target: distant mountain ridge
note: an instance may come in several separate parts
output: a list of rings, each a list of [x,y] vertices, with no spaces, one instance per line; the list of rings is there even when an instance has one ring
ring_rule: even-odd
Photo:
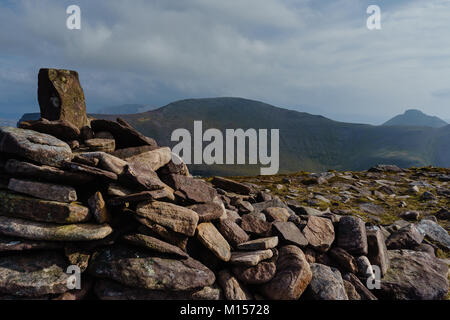
[[[416,109],[411,109],[404,112],[404,114],[398,115],[383,124],[383,126],[423,126],[427,127],[440,128],[449,124],[441,119],[435,116],[431,116],[427,115],[421,111]]]
[[[332,169],[339,170],[363,170],[380,163],[396,164],[403,167],[433,165],[443,167],[450,167],[450,125],[442,128],[389,126],[376,126],[338,122],[323,117],[277,107],[257,101],[239,98],[208,98],[176,101],[158,109],[138,114],[120,115],[144,134],[154,138],[162,145],[174,146],[176,142],[170,141],[171,132],[178,128],[185,128],[193,133],[193,121],[203,120],[203,132],[209,128],[217,128],[223,132],[227,129],[249,128],[260,129],[280,129],[280,172],[292,172],[303,170],[315,172]],[[191,169],[195,174],[250,175],[258,174],[260,166],[206,165],[191,165]],[[114,115],[99,115],[98,117],[114,119]]]

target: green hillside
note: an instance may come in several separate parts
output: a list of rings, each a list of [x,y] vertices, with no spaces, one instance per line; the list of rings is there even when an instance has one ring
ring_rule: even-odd
[[[193,99],[178,101],[158,109],[144,113],[122,116],[144,134],[153,137],[162,145],[172,146],[177,143],[170,142],[171,132],[178,128],[185,128],[192,132],[194,120],[203,120],[203,131],[209,128],[218,128],[223,132],[227,129],[247,128],[261,129],[280,129],[280,173],[302,170],[311,171],[322,171],[331,169],[342,170],[363,170],[380,163],[396,164],[403,167],[431,165],[450,167],[450,126],[440,128],[384,126],[375,126],[337,122],[323,117],[276,107],[261,102],[237,98],[214,98],[210,99]],[[196,165],[190,168],[196,174],[220,174],[225,175],[258,174],[260,166]],[[105,116],[111,118],[115,116]]]
[[[412,110],[407,110],[404,114],[398,115],[383,124],[385,126],[423,126],[437,128],[445,127],[448,123],[441,119],[435,116],[430,116],[425,114],[419,110],[411,109]]]

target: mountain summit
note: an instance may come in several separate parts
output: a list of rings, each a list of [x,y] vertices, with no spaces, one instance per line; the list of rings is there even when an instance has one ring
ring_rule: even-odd
[[[435,116],[430,116],[417,109],[412,109],[405,111],[403,115],[398,115],[383,124],[385,126],[423,126],[427,127],[440,128],[449,124],[441,119]]]

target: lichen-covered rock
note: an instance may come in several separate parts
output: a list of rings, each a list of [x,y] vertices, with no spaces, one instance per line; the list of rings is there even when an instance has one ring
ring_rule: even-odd
[[[328,266],[320,264],[314,263],[310,265],[312,273],[312,278],[308,288],[308,293],[316,300],[348,300],[348,298],[343,281],[342,277],[340,273],[337,269],[333,269]]]
[[[55,252],[50,252],[43,251],[39,252],[28,253],[19,255],[3,256],[0,257],[0,293],[25,297],[37,297],[52,294],[60,294],[69,290],[67,283],[70,275],[65,272],[68,265],[63,256]]]
[[[450,236],[448,232],[434,221],[424,219],[424,220],[420,221],[418,225],[417,226],[418,229],[421,233],[437,243],[448,250],[450,250]]]
[[[277,272],[273,279],[269,282],[261,286],[261,290],[267,298],[275,300],[295,300],[299,299],[311,281],[312,277],[312,273],[309,265],[302,250],[295,246],[289,245],[282,247],[279,251],[279,257],[277,263]]]
[[[77,71],[50,69],[40,69],[38,79],[38,99],[41,111],[41,117],[50,120],[65,120],[71,123],[80,129],[85,126],[89,126],[86,109],[84,93],[79,81],[78,75]]]
[[[71,203],[72,202],[77,201],[77,195],[76,190],[72,187],[34,181],[17,179],[12,178],[9,182],[8,189],[16,192],[26,194],[38,198],[46,200]]]
[[[388,252],[391,264],[391,267],[381,281],[381,293],[384,298],[398,300],[440,300],[447,296],[449,288],[449,284],[447,276],[449,270],[447,264],[434,257],[426,253],[408,250],[389,250]]]
[[[73,157],[71,149],[68,144],[52,136],[34,131],[8,127],[0,127],[0,152],[24,158],[44,165],[59,167],[63,161],[70,161]]]
[[[184,291],[193,290],[212,285],[216,279],[214,273],[198,261],[191,259],[177,260],[157,257],[152,253],[145,251],[123,246],[114,246],[104,249],[97,253],[89,267],[89,272],[94,276],[111,279],[127,286],[152,290]]]

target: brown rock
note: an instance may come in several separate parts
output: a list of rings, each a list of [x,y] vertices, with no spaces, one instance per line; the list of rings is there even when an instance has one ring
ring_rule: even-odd
[[[92,139],[89,139],[84,142],[87,147],[91,150],[94,151],[109,152],[113,152],[115,149],[115,140],[111,139],[107,139],[96,138]]]
[[[236,248],[238,244],[245,242],[249,240],[249,235],[237,224],[231,219],[222,219],[224,220],[220,220],[217,224],[217,227],[220,232],[224,237],[232,246]]]
[[[354,257],[352,256],[342,248],[335,247],[329,251],[329,256],[337,263],[340,268],[346,272],[350,272],[356,274],[358,273],[358,269],[357,264]]]
[[[35,222],[19,219],[4,217],[0,217],[0,234],[8,236],[28,239],[32,240],[55,241],[80,241],[97,240],[102,239],[109,235],[112,231],[111,227],[107,225],[87,224],[58,225]]]
[[[174,190],[178,191],[180,195],[183,199],[189,203],[204,203],[213,202],[217,195],[215,189],[209,186],[205,181],[198,179],[181,175],[175,175],[173,174],[167,177],[167,182]]]
[[[178,247],[165,242],[153,237],[142,234],[132,234],[124,236],[124,240],[131,244],[132,244],[148,249],[152,251],[158,252],[163,254],[174,255],[183,259],[189,258],[189,256],[182,250]]]
[[[149,169],[144,166],[140,166],[138,163],[134,163],[125,167],[123,175],[121,177],[121,182],[128,186],[132,188],[136,188],[142,191],[147,190],[156,190],[168,188],[168,186],[161,181],[158,176],[153,170]]]
[[[274,278],[276,271],[276,264],[271,261],[263,261],[254,266],[250,267],[242,266],[233,266],[233,272],[239,280],[246,284],[263,284],[268,282]]]
[[[344,287],[349,300],[361,300],[361,298],[356,289],[349,281],[345,280],[343,280]]]
[[[72,245],[73,246],[66,246],[64,249],[66,257],[70,264],[71,265],[75,265],[79,267],[81,271],[82,272],[83,272],[87,269],[91,255],[90,253],[84,250],[78,248]]]
[[[228,179],[221,177],[214,177],[212,181],[212,182],[215,187],[220,188],[227,191],[245,195],[247,195],[251,193],[251,188],[241,183]]]
[[[36,221],[60,223],[65,224],[89,221],[90,217],[89,208],[76,204],[61,203],[59,202],[42,200],[11,193],[0,191],[0,215],[28,219]]]
[[[105,131],[109,132],[113,135],[116,142],[116,148],[119,149],[134,147],[146,146],[157,147],[157,145],[154,139],[146,137],[137,131],[124,121],[122,119],[120,123],[108,120],[91,120],[91,126],[95,132],[100,132]]]
[[[260,236],[265,236],[269,235],[271,230],[272,224],[265,221],[260,220],[256,215],[252,214],[247,214],[242,216],[241,228],[246,232]]]
[[[66,203],[77,201],[77,194],[75,189],[71,187],[66,186],[47,183],[16,179],[13,178],[9,180],[8,189],[16,192],[21,193],[45,200],[64,202],[68,202]]]
[[[368,251],[368,258],[372,265],[376,265],[380,267],[381,271],[381,275],[384,276],[389,268],[390,264],[387,247],[385,242],[385,238],[382,232],[379,228],[374,229],[367,229]]]
[[[212,223],[206,222],[204,223],[200,223],[197,227],[197,237],[200,242],[206,247],[214,253],[216,257],[217,257],[221,260],[226,262],[230,260],[231,256],[231,249],[228,243],[219,232]]]
[[[33,241],[16,238],[5,237],[1,236],[0,239],[0,252],[16,251],[39,250],[46,250],[46,249],[50,250],[62,248],[60,243],[40,241]]]
[[[79,156],[86,158],[92,161],[98,162],[97,166],[99,168],[119,175],[123,173],[127,162],[110,154],[103,152],[88,152],[86,153],[80,153]]]
[[[295,224],[291,222],[274,222],[273,225],[274,232],[287,244],[291,244],[296,245],[300,247],[305,247],[308,245],[308,241],[303,234]]]
[[[348,273],[343,275],[343,279],[348,281],[349,282],[354,286],[357,292],[360,296],[361,300],[378,300],[376,296],[362,283],[361,282],[353,273]]]
[[[96,192],[92,197],[90,197],[88,201],[90,209],[93,214],[96,221],[100,224],[102,224],[111,221],[110,216],[104,200],[102,195],[100,192]]]
[[[128,163],[132,164],[136,162],[141,162],[151,170],[156,171],[168,163],[171,159],[172,154],[170,148],[166,147],[160,148],[145,152],[125,159]]]
[[[156,201],[148,203],[142,203],[137,206],[136,214],[140,216],[170,229],[178,233],[184,234],[188,236],[193,236],[196,230],[198,221],[198,215],[192,210],[174,204]]]
[[[132,147],[120,149],[116,149],[115,151],[111,153],[112,155],[121,159],[124,160],[126,159],[155,149],[159,147],[156,146],[145,145],[137,147]]]
[[[112,206],[118,206],[123,205],[127,203],[134,203],[151,201],[155,200],[170,201],[176,200],[173,194],[169,188],[157,190],[149,191],[143,191],[143,192],[116,197],[108,200],[108,204]]]
[[[351,254],[356,256],[363,255],[367,255],[368,251],[366,230],[364,221],[359,218],[351,216],[345,216],[340,219],[337,238],[337,246],[342,248]]]
[[[232,252],[230,261],[231,263],[236,265],[251,266],[255,266],[262,261],[268,259],[272,258],[273,254],[272,250],[267,249],[267,250],[250,251],[242,252]]]
[[[80,129],[75,126],[71,123],[67,121],[63,120],[50,121],[46,119],[41,119],[34,121],[26,121],[19,123],[19,128],[24,129],[31,130],[42,133],[48,134],[57,138],[64,141],[69,142],[74,140],[78,140],[80,136]]]
[[[161,238],[169,243],[178,247],[184,251],[186,251],[188,239],[189,238],[179,233],[177,233],[160,225],[154,223],[144,218],[141,218],[136,215],[138,221],[144,225],[138,229],[138,231],[147,234],[153,235]]]
[[[46,69],[40,69],[38,79],[38,97],[41,113],[41,117],[50,120],[65,120],[71,123],[80,129],[85,126],[89,126],[86,109],[84,93],[79,81],[77,72],[68,70]]]
[[[34,131],[8,127],[0,127],[0,152],[17,156],[45,165],[59,167],[63,161],[70,161],[73,156],[70,147],[64,142],[52,136]]]
[[[237,247],[238,250],[250,250],[248,251],[257,250],[262,250],[275,248],[278,244],[278,237],[271,237],[267,238],[262,238],[238,244]]]
[[[313,216],[309,216],[307,224],[303,230],[304,235],[308,241],[309,245],[314,249],[320,252],[326,252],[334,241],[335,237],[335,233],[334,228],[332,223],[329,219]]]
[[[214,202],[211,202],[202,204],[197,204],[187,207],[190,209],[196,212],[199,216],[199,222],[206,222],[219,219],[220,218],[226,213],[224,206]]]
[[[279,256],[277,263],[277,271],[274,278],[269,282],[261,286],[262,291],[267,298],[274,300],[298,300],[309,284],[312,278],[312,273],[308,263],[301,249],[295,246],[289,245],[290,246],[285,246],[280,249]]]
[[[239,282],[228,270],[223,270],[218,273],[218,277],[217,279],[220,286],[222,287],[224,295],[226,299],[231,301],[236,300],[252,300],[253,298],[249,291],[241,284]]]
[[[421,244],[424,238],[424,237],[419,231],[413,224],[409,224],[404,227],[393,233],[392,233],[386,241],[386,245],[388,249],[409,249]]]
[[[268,207],[270,208],[266,208],[263,212],[266,216],[268,221],[270,222],[274,221],[281,222],[287,222],[290,216],[290,215],[287,209],[283,208],[273,207]]]
[[[193,259],[176,260],[157,257],[148,252],[129,247],[121,246],[114,246],[98,252],[89,267],[89,272],[95,276],[114,280],[126,286],[154,290],[183,291],[192,290],[211,285],[215,282],[215,274],[199,262]]]
[[[85,165],[72,162],[67,162],[67,161],[62,163],[62,168],[75,173],[77,173],[86,174],[98,179],[101,179],[109,181],[115,181],[119,178],[118,177],[117,175],[109,171],[103,170],[93,167]]]

